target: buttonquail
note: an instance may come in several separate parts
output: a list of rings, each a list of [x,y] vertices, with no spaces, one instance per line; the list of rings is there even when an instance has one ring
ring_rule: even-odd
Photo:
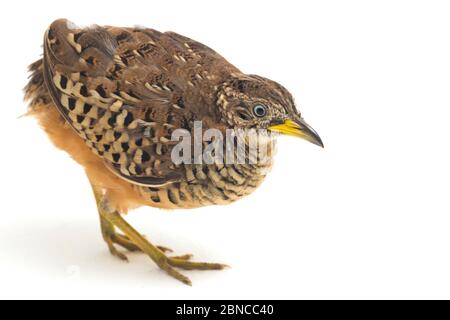
[[[171,276],[187,284],[192,282],[176,269],[212,270],[225,268],[223,264],[192,262],[189,255],[171,257],[166,254],[170,249],[153,245],[127,223],[121,215],[130,209],[143,205],[161,208],[192,208],[214,204],[226,204],[237,200],[253,192],[260,185],[273,161],[253,162],[174,163],[171,152],[176,147],[171,135],[179,128],[192,133],[196,121],[201,121],[203,129],[216,129],[225,134],[226,129],[262,129],[299,137],[323,147],[318,135],[303,119],[296,109],[291,94],[278,83],[259,76],[244,74],[207,46],[173,32],[162,33],[152,29],[138,28],[98,27],[80,28],[65,20],[54,21],[45,34],[43,58],[30,65],[31,78],[25,89],[26,97],[30,102],[29,114],[35,116],[54,144],[68,153],[85,169],[93,190],[100,215],[102,235],[112,254],[124,260],[126,256],[117,250],[116,245],[131,251],[142,251]],[[273,155],[269,147],[269,161]]]

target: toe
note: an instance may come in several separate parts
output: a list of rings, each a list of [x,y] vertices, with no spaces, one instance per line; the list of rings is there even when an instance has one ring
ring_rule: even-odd
[[[168,258],[168,262],[171,266],[186,270],[222,270],[228,267],[226,264],[213,263],[195,262],[177,259],[172,258]]]
[[[193,255],[191,254],[184,254],[186,255],[174,256],[170,257],[170,259],[181,260],[189,260],[193,258]]]
[[[159,266],[171,276],[176,279],[189,286],[192,286],[192,283],[190,279],[179,272],[169,265],[169,263]]]
[[[170,248],[163,246],[157,246],[158,249],[164,253],[173,253],[173,250]]]
[[[109,250],[112,255],[118,258],[123,261],[127,262],[129,261],[126,255],[125,254],[118,251],[117,248],[113,247],[115,246],[111,244],[109,247]]]
[[[131,252],[141,251],[141,249],[130,240],[126,237],[118,234],[114,234],[111,239],[114,243],[118,245]]]

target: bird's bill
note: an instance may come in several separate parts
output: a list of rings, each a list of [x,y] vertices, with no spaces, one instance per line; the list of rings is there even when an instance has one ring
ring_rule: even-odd
[[[296,137],[303,139],[310,142],[323,148],[324,146],[320,137],[317,132],[302,119],[294,121],[290,120],[286,120],[284,123],[275,125],[269,127],[269,130]]]

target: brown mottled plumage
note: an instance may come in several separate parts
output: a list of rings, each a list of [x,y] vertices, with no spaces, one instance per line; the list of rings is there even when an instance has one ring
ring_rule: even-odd
[[[188,261],[190,256],[168,257],[163,253],[168,249],[153,246],[125,222],[119,214],[142,205],[164,208],[191,208],[214,204],[226,204],[249,194],[257,188],[271,167],[272,162],[249,164],[174,164],[170,155],[174,145],[170,135],[177,129],[193,130],[194,121],[202,121],[203,129],[215,128],[223,132],[229,128],[262,128],[298,136],[320,145],[320,138],[301,118],[288,91],[280,85],[262,77],[244,74],[213,50],[195,41],[172,32],[162,33],[152,29],[105,27],[78,28],[66,20],[57,20],[49,27],[44,40],[44,57],[30,66],[31,79],[26,88],[26,98],[30,100],[30,113],[36,117],[56,146],[66,151],[84,167],[93,187],[101,218],[102,232],[111,252],[122,259],[127,258],[113,246],[119,245],[129,250],[140,250],[146,253],[163,269],[176,278],[188,284],[189,280],[173,268],[196,269],[222,269],[224,265]],[[254,105],[263,106],[264,115],[255,114]],[[119,228],[125,235],[116,234],[115,227]]]

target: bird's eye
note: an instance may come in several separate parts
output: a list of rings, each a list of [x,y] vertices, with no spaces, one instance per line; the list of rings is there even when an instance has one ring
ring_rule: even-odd
[[[266,110],[266,106],[265,106],[261,104],[258,104],[254,106],[253,109],[254,114],[258,117],[263,117],[265,116],[267,111]]]

